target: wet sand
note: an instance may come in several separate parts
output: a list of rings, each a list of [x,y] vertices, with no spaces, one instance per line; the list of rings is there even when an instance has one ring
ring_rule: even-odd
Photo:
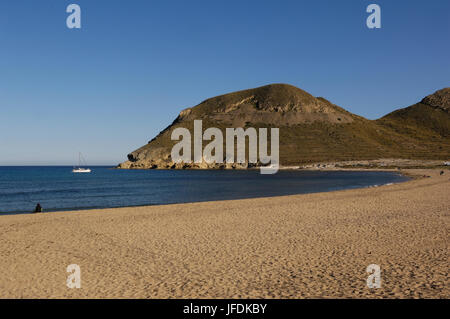
[[[157,206],[19,215],[0,216],[0,290],[2,298],[281,298],[450,298],[448,260],[450,213],[450,170],[440,177],[439,170],[408,170],[409,173],[432,176],[398,184],[372,188],[293,196]],[[381,268],[381,289],[369,289],[366,284],[368,264],[378,264]],[[81,269],[81,289],[68,289],[66,267],[71,264],[78,264]]]

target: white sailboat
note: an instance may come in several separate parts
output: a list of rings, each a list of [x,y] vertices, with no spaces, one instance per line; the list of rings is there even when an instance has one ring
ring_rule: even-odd
[[[91,171],[91,169],[87,168],[83,168],[81,167],[82,161],[86,167],[86,162],[83,157],[80,151],[79,156],[79,162],[78,167],[74,167],[72,171],[74,173],[90,173]]]

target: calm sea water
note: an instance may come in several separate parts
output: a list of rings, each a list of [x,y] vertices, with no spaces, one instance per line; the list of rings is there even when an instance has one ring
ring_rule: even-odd
[[[243,171],[215,170],[208,171],[194,170],[118,170],[107,167],[91,167],[94,171],[89,174],[72,174],[72,167],[0,167],[0,213],[20,213],[33,211],[36,203],[40,202],[45,211],[68,210],[177,203],[248,198],[330,191],[365,187],[405,181],[407,178],[396,173],[388,172],[357,172],[281,171],[274,175],[261,175],[258,170]]]

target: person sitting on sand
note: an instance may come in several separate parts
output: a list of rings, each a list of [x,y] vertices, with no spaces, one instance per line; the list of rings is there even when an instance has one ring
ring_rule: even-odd
[[[41,203],[38,203],[35,208],[34,213],[40,213],[42,212],[42,208],[40,204]]]

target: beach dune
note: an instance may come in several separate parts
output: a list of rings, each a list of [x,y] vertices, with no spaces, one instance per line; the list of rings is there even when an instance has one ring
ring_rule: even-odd
[[[0,289],[2,298],[270,298],[450,298],[448,262],[450,207],[450,171],[441,176],[437,170],[407,170],[411,174],[431,176],[399,184],[370,188],[304,195],[171,205],[68,212],[0,216]],[[66,286],[67,265],[78,264],[81,270],[81,289],[71,289]],[[381,289],[368,289],[366,282],[368,275],[366,269],[372,263],[381,267]]]

